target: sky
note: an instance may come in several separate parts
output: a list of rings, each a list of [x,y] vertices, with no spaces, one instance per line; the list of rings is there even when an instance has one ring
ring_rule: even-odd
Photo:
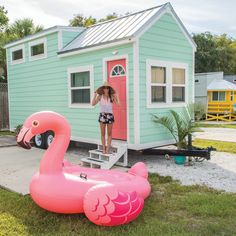
[[[42,25],[47,28],[57,25],[68,25],[70,19],[72,19],[75,14],[82,14],[85,16],[91,16],[99,19],[104,17],[108,14],[115,12],[118,14],[124,14],[128,12],[132,13],[165,3],[168,1],[156,0],[98,0],[100,1],[92,0],[14,0],[0,0],[0,5],[4,5],[8,12],[8,16],[10,19],[10,23],[17,19],[21,19],[26,17],[33,19],[34,23]],[[214,34],[221,34],[225,33],[234,38],[236,38],[236,0],[169,0],[178,15],[190,33],[199,33],[208,31]]]

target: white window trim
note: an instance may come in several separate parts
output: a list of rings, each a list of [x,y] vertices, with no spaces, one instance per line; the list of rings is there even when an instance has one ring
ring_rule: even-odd
[[[113,66],[110,73],[110,77],[121,77],[126,76],[126,71],[124,67],[120,64],[117,64]],[[112,73],[115,67],[117,67],[118,66],[122,67],[125,73],[124,75],[112,75]]]
[[[30,42],[29,43],[28,53],[29,55],[29,61],[33,61],[41,59],[47,58],[47,38],[44,38]],[[37,55],[33,56],[31,56],[31,47],[39,44],[43,44],[42,43],[44,44],[44,53],[42,54]]]
[[[178,87],[185,88],[184,93],[184,103],[186,99],[186,69],[184,68],[177,67],[179,68],[174,67],[170,69],[172,69],[172,73],[173,71],[173,69],[185,69],[185,83],[183,84],[176,84],[172,83],[172,90],[173,92],[173,87]],[[175,102],[171,101],[174,103],[183,103],[183,101],[174,101]],[[173,100],[173,96],[172,99]]]
[[[25,48],[24,43],[23,45],[17,46],[10,49],[10,61],[12,65],[19,64],[25,62]],[[23,57],[22,59],[14,60],[13,61],[12,54],[15,50],[16,51],[20,50],[21,49],[22,49],[22,53]]]
[[[146,103],[147,108],[161,108],[182,107],[187,105],[188,103],[188,64],[186,63],[182,63],[169,61],[165,61],[148,59],[146,61],[146,92],[147,94],[146,99],[147,105]],[[166,68],[166,102],[162,102],[154,103],[151,102],[151,66],[164,67]],[[177,85],[172,84],[172,68],[186,69],[185,70],[185,101],[183,102],[172,102],[172,86],[177,87]],[[184,85],[180,85],[181,88]],[[154,84],[157,85],[159,84]],[[159,85],[162,86],[164,85]]]
[[[95,107],[91,105],[91,101],[88,103],[82,103],[72,104],[71,101],[71,90],[78,89],[90,89],[90,99],[94,98],[93,97],[94,91],[94,72],[93,65],[86,65],[88,66],[84,66],[72,67],[67,69],[68,81],[68,107],[71,108],[93,108]],[[71,88],[71,74],[73,73],[86,72],[84,71],[89,71],[90,73],[90,86],[82,87],[75,87]]]

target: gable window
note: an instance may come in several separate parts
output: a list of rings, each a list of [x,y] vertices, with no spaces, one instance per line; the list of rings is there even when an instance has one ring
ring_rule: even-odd
[[[44,44],[42,43],[40,44],[38,44],[31,47],[31,56],[36,56],[37,55],[44,54]]]
[[[22,45],[11,49],[10,51],[11,57],[11,64],[16,64],[24,62],[25,58],[24,57],[24,45]]]
[[[29,57],[30,61],[45,58],[47,57],[47,43],[46,38],[42,38],[44,39],[37,40],[29,43]]]
[[[179,68],[173,68],[172,71],[172,101],[175,102],[184,102],[185,100],[185,69]]]
[[[91,101],[92,94],[93,76],[93,67],[91,66],[83,66],[75,68],[70,68],[68,69],[69,89],[69,106],[72,107],[91,107],[90,101]]]
[[[215,91],[213,92],[212,93],[212,101],[225,101],[225,99],[226,95],[224,91],[223,92]]]
[[[157,60],[147,59],[146,62],[146,78],[147,100],[147,108],[168,107],[175,107],[182,106],[186,105],[187,101],[187,91],[188,89],[187,84],[188,78],[187,80],[188,70],[188,64],[168,61],[161,61]]]
[[[121,65],[116,65],[112,68],[111,73],[110,77],[111,76],[112,77],[120,76],[124,76],[125,74],[125,70],[123,66]]]
[[[12,54],[12,60],[14,61],[18,60],[23,59],[23,49],[18,49],[20,50],[13,51]]]
[[[160,67],[152,66],[151,69],[151,102],[166,102],[166,68],[164,67]]]

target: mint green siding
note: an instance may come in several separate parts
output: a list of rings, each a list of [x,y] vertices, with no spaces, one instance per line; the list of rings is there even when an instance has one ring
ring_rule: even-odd
[[[127,79],[128,87],[128,97],[127,106],[128,116],[129,121],[128,126],[128,144],[138,145],[137,150],[142,145],[161,142],[168,143],[172,138],[167,130],[153,122],[151,114],[163,115],[168,113],[169,109],[181,110],[184,107],[172,108],[168,107],[168,105],[164,108],[147,108],[146,67],[146,62],[148,59],[183,63],[188,64],[187,98],[189,102],[193,101],[193,48],[179,26],[169,13],[165,13],[160,19],[143,33],[138,40],[138,51],[133,52],[133,44],[129,43],[113,47],[101,49],[64,57],[59,57],[57,53],[60,47],[66,45],[77,36],[79,32],[63,30],[46,35],[47,43],[47,57],[39,60],[29,61],[29,44],[30,40],[24,43],[25,55],[25,62],[19,64],[11,65],[10,58],[10,48],[7,49],[8,67],[9,99],[10,121],[10,127],[12,131],[18,124],[22,124],[29,115],[35,112],[45,110],[51,110],[59,113],[65,116],[68,120],[71,126],[72,134],[73,139],[79,140],[81,138],[93,141],[100,140],[100,133],[98,120],[99,106],[92,108],[73,108],[69,107],[68,75],[67,72],[68,68],[83,66],[93,66],[94,89],[98,87],[103,83],[104,74],[104,59],[113,57],[112,52],[116,50],[119,55],[127,55],[127,63],[128,75]],[[140,130],[134,130],[134,96],[139,96],[139,124]],[[135,72],[139,77],[139,94],[134,93],[134,68],[140,70]],[[134,136],[140,134],[140,143],[134,143]],[[134,62],[132,57],[138,53],[138,63]]]
[[[99,107],[91,108],[69,108],[68,103],[68,80],[67,69],[70,67],[93,65],[94,75],[94,88],[98,87],[102,84],[103,78],[103,59],[107,57],[111,57],[114,49],[118,50],[120,55],[127,54],[128,58],[129,78],[128,77],[129,97],[129,142],[133,143],[134,139],[133,114],[133,60],[132,45],[128,44],[112,48],[103,49],[91,52],[60,58],[57,56],[58,46],[58,33],[57,32],[47,36],[47,58],[34,61],[29,61],[28,56],[28,42],[25,43],[25,53],[26,59],[24,63],[15,65],[11,65],[9,48],[7,51],[8,57],[8,62],[10,117],[10,128],[13,129],[19,124],[23,123],[28,116],[34,112],[45,110],[51,110],[59,113],[65,116],[68,120],[71,126],[73,137],[81,137],[89,139],[100,139],[100,133],[98,119]]]
[[[151,114],[163,115],[167,113],[169,109],[173,109],[177,110],[183,108],[147,108],[146,77],[146,60],[149,59],[175,62],[188,63],[188,94],[185,96],[188,96],[188,101],[193,101],[193,87],[192,89],[193,81],[193,49],[191,45],[172,16],[168,13],[166,13],[150,28],[140,37],[139,44],[139,69],[140,101],[140,144],[155,142],[172,139],[167,130],[161,126],[154,123],[151,119]]]
[[[63,47],[73,40],[79,33],[80,35],[80,32],[74,31],[62,31],[62,45]]]

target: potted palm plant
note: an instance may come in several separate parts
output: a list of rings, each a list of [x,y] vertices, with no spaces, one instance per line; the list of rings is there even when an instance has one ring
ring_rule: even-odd
[[[168,130],[175,140],[176,141],[176,145],[179,150],[181,149],[185,149],[187,146],[187,136],[193,132],[194,126],[193,120],[192,117],[192,109],[189,107],[179,112],[177,112],[174,110],[170,110],[168,115],[162,116],[154,115],[153,113],[153,121],[158,124],[162,125]],[[174,157],[176,164],[184,164],[186,160],[186,156],[174,156]]]

